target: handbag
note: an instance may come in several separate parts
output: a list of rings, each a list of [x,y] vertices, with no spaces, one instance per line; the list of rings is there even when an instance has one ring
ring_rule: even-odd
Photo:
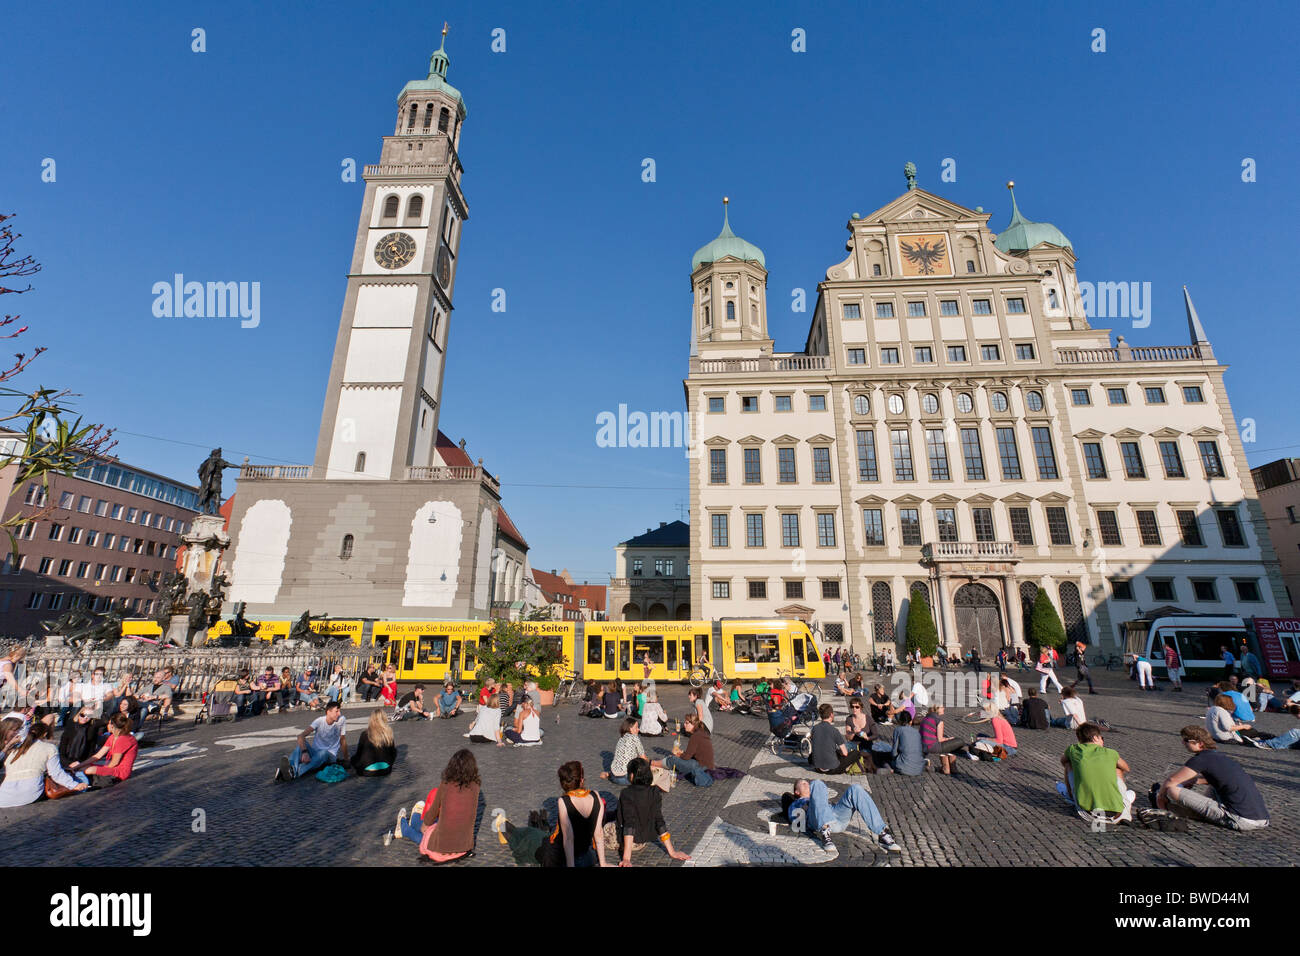
[[[54,800],[62,798],[77,792],[71,788],[65,787],[57,782],[47,773],[44,779],[44,794],[47,800]]]
[[[653,785],[665,793],[671,792],[674,782],[674,774],[672,771],[662,767],[652,767],[653,779]]]

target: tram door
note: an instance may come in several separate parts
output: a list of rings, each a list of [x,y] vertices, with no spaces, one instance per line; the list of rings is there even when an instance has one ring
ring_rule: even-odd
[[[805,642],[803,636],[796,636],[792,638],[793,661],[793,669],[796,676],[806,676],[807,672],[807,661],[805,647]]]
[[[629,678],[633,676],[631,672],[632,668],[632,661],[633,637],[621,637],[618,642],[619,646],[618,655],[618,675],[622,678]]]
[[[409,677],[413,676],[415,664],[417,640],[413,638],[405,641],[404,644],[401,669],[405,677]]]
[[[617,676],[616,658],[617,650],[617,640],[613,638],[605,638],[604,643],[604,669],[606,674],[611,677]]]
[[[462,674],[464,640],[457,638],[452,638],[449,642],[449,661],[447,675],[447,679],[459,684]]]

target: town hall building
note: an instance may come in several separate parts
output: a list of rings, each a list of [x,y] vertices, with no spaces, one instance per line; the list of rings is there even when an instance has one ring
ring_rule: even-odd
[[[1023,607],[1043,588],[1056,606],[1070,635],[1113,650],[1123,622],[1155,608],[1272,617],[1292,614],[1224,386],[1224,373],[1190,298],[1185,298],[1189,338],[1185,343],[1141,348],[1088,323],[1069,239],[1053,225],[1024,218],[1011,196],[1011,222],[995,234],[983,209],[968,209],[917,187],[910,165],[908,191],[870,214],[849,220],[847,258],[828,267],[802,349],[780,353],[768,331],[765,258],[760,248],[734,234],[725,213],[722,232],[691,259],[692,335],[686,391],[688,418],[698,426],[690,469],[690,605],[698,617],[781,616],[808,619],[825,640],[867,653],[902,644],[910,596],[925,593],[944,646],[993,653],[1000,645],[1024,645]]]

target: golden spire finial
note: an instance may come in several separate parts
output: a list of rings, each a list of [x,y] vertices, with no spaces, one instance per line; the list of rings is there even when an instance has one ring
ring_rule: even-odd
[[[444,25],[442,29],[442,36],[445,38],[449,30],[448,22],[444,20]]]
[[[1009,190],[1014,188],[1015,184],[1013,180],[1007,182],[1006,186]]]
[[[729,197],[724,196],[723,199],[724,205],[728,204],[729,202]]]

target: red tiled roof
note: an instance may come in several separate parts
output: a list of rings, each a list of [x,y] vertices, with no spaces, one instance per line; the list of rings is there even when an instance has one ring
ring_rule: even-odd
[[[474,463],[466,452],[439,430],[436,442],[436,448],[444,463],[450,467],[473,467]]]
[[[558,576],[534,568],[532,572],[534,580],[540,589],[547,594],[548,600],[552,594],[568,593],[569,585]]]
[[[586,598],[588,610],[604,611],[606,607],[607,586],[603,585],[573,585],[570,590],[580,599]]]
[[[522,535],[512,521],[503,507],[498,507],[497,516],[497,525],[499,530],[520,544],[527,550],[528,546]]]

